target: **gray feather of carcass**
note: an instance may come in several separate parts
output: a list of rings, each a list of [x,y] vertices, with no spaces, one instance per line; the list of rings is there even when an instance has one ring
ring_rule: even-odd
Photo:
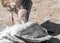
[[[49,36],[47,30],[36,23],[30,22],[28,22],[24,24],[16,24],[10,27],[8,27],[4,30],[1,32],[0,33],[0,41],[3,40],[4,39],[14,42],[20,42],[20,40],[22,40],[32,42],[40,42],[45,41],[51,39],[51,38],[50,34]],[[2,42],[0,42],[0,43],[1,43]]]

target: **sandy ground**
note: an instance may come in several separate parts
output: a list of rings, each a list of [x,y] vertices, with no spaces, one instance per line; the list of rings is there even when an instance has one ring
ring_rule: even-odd
[[[29,17],[29,21],[36,22],[40,25],[47,29],[49,31],[53,31],[48,33],[51,35],[56,37],[54,38],[53,38],[48,42],[51,43],[60,43],[60,0],[33,0],[32,2],[33,4],[31,8],[31,11]],[[1,26],[4,25],[5,26],[6,25],[10,25],[11,23],[11,18],[9,14],[9,12],[5,11],[1,5],[0,3],[0,22]]]

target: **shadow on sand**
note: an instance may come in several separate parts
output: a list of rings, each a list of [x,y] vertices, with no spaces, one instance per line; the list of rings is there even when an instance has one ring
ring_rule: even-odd
[[[31,10],[32,4],[33,4],[31,0],[23,0],[22,4],[23,4],[24,9],[28,10],[27,11],[27,15],[26,16],[28,22],[30,12]]]

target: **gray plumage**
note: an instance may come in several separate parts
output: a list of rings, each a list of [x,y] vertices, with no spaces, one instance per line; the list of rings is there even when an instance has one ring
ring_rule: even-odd
[[[24,24],[16,24],[10,27],[7,27],[4,31],[0,32],[0,43],[2,43],[1,39],[2,40],[4,41],[7,40],[13,42],[20,42],[20,40],[25,40],[31,42],[40,42],[45,41],[51,39],[51,38],[50,34],[49,36],[47,30],[44,28],[35,23],[31,22],[28,22]],[[24,39],[21,39],[22,38]],[[3,40],[4,39],[6,40]]]

